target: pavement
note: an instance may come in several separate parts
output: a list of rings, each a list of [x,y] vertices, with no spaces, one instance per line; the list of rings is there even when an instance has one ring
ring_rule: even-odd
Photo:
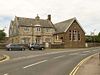
[[[75,75],[100,75],[100,60],[99,53],[93,56],[88,60],[82,64],[78,70]]]

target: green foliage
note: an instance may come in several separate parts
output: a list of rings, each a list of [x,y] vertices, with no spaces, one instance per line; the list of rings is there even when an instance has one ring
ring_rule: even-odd
[[[100,31],[97,37],[97,40],[100,44]]]
[[[5,39],[6,33],[5,34],[4,30],[0,30],[0,41]]]
[[[91,35],[86,36],[86,42],[95,42],[100,43],[100,31],[99,34],[94,36],[89,36]]]
[[[93,37],[89,36],[86,36],[86,42],[92,42]]]

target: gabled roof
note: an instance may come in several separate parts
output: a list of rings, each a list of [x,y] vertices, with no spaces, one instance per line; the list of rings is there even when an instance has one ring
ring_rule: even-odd
[[[54,26],[50,20],[44,19],[46,20],[42,19],[38,19],[34,18],[36,19],[30,18],[18,17],[16,17],[18,22],[19,26],[33,26],[31,25],[35,26],[37,24],[41,25],[43,27],[54,27]]]
[[[66,32],[75,20],[76,20],[79,25],[80,25],[75,17],[70,19],[57,23],[54,25],[56,29],[56,33],[59,33]],[[82,29],[84,31],[82,27],[80,26]]]

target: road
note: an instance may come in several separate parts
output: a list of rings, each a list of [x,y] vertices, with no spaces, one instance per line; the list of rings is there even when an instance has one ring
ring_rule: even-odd
[[[64,49],[66,50],[58,51],[9,51],[11,52],[5,51],[1,51],[1,53],[9,55],[11,58],[10,60],[0,63],[0,75],[69,75],[69,74],[72,70],[80,61],[88,56],[98,52],[100,52],[100,48],[89,48],[91,49],[86,49],[80,50],[74,49],[70,51],[70,49],[68,50]]]

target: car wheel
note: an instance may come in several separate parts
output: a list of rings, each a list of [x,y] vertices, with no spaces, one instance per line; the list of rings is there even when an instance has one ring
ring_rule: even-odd
[[[44,48],[41,48],[41,50],[44,50]]]
[[[31,48],[31,50],[34,50],[34,48]]]
[[[9,49],[6,50],[9,51]]]
[[[25,51],[25,48],[22,48],[22,51]]]
[[[11,51],[13,49],[10,48],[7,50]]]

